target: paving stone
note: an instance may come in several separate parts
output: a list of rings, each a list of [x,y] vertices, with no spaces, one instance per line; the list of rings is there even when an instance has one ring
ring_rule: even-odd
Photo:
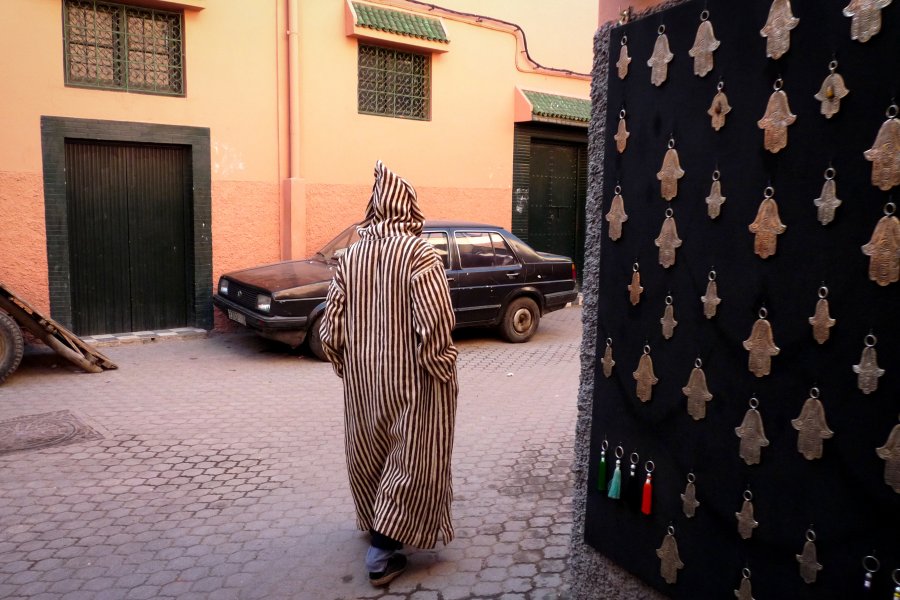
[[[0,420],[73,408],[103,427],[107,438],[0,458],[0,597],[108,600],[152,598],[231,600],[341,597],[388,600],[554,599],[566,596],[564,576],[572,521],[572,453],[579,369],[580,307],[547,314],[536,337],[527,344],[505,344],[488,331],[458,334],[460,392],[454,455],[454,522],[458,538],[433,550],[407,549],[411,568],[385,591],[369,586],[362,564],[368,537],[356,529],[343,452],[342,390],[329,365],[284,351],[280,346],[241,332],[107,349],[119,370],[93,375],[58,373],[48,378],[42,361],[25,358],[17,373],[0,387]]]

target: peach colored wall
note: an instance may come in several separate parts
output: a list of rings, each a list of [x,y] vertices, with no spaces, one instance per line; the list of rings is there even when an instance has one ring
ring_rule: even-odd
[[[598,22],[602,24],[611,21],[618,21],[620,12],[630,6],[634,12],[639,12],[661,3],[663,0],[633,0],[620,2],[611,0],[599,0],[599,18]]]
[[[421,190],[434,190],[433,206],[441,206],[443,217],[492,222],[509,227],[511,220],[511,194],[515,87],[588,98],[590,81],[520,72],[516,68],[516,39],[508,33],[449,19],[444,20],[450,40],[448,52],[432,55],[431,121],[420,121],[359,114],[357,110],[357,39],[344,35],[344,4],[336,2],[304,2],[301,17],[301,173],[307,184],[307,253],[317,248],[316,240],[326,239],[361,216],[371,187],[373,162],[379,158]],[[337,223],[336,206],[358,206],[351,218]],[[352,187],[332,187],[320,198],[315,197],[315,185]],[[596,22],[596,5],[586,18]],[[590,42],[583,49],[589,60]],[[359,186],[365,193],[353,191]]]
[[[0,126],[4,143],[0,145],[0,278],[40,308],[49,306],[42,178],[40,119],[41,115],[209,127],[211,135],[213,274],[279,259],[285,222],[295,221],[303,225],[304,250],[313,251],[347,224],[360,218],[371,189],[373,163],[379,158],[415,184],[428,218],[461,218],[510,225],[515,87],[588,98],[589,82],[517,71],[516,42],[512,34],[445,19],[451,41],[448,52],[433,56],[432,120],[425,122],[357,114],[357,41],[344,33],[345,0],[300,0],[300,173],[294,174],[306,189],[303,220],[285,213],[282,181],[288,177],[287,133],[286,0],[208,1],[202,11],[185,10],[186,98],[177,98],[64,86],[61,0],[3,0],[9,18],[0,20],[0,53],[17,58],[0,62]],[[445,0],[444,7],[489,14],[525,26],[532,57],[543,65],[589,71],[591,39],[598,7],[590,0],[559,0],[564,6],[539,0]]]
[[[43,182],[39,174],[0,171],[0,279],[40,311],[49,311],[49,293],[47,276],[35,277],[35,273],[47,274],[46,238],[44,220]]]
[[[213,275],[223,270],[278,259],[281,162],[279,93],[280,39],[275,23],[282,0],[254,2],[207,2],[205,11],[185,11],[186,98],[66,87],[64,83],[61,0],[3,0],[8,18],[0,20],[0,53],[15,60],[0,60],[0,126],[4,143],[0,145],[0,278],[38,307],[48,309],[49,301],[42,179],[40,120],[41,115],[209,127],[211,138],[211,169],[213,204]]]
[[[217,280],[222,273],[255,264],[262,264],[279,260],[279,250],[277,244],[270,242],[278,239],[279,231],[278,211],[279,201],[279,185],[274,182],[212,181],[213,281]]]
[[[321,216],[311,221],[308,236],[310,253],[321,247],[349,224],[360,221],[371,193],[371,185],[314,184],[307,187],[307,201],[310,214]],[[507,224],[510,219],[510,197],[508,190],[495,188],[470,188],[454,187],[446,188],[417,186],[416,191],[420,206],[428,219],[437,220],[459,218],[460,212],[481,216],[475,219],[495,224]]]
[[[455,10],[484,15],[516,23],[525,31],[529,52],[532,58],[543,66],[569,69],[580,73],[590,73],[592,67],[593,37],[598,21],[598,5],[612,4],[612,0],[492,0],[441,0],[433,3]]]

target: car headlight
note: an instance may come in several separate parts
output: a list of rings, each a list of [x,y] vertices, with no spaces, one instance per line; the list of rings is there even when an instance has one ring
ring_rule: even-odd
[[[271,296],[260,294],[257,297],[257,302],[256,306],[257,310],[264,312],[269,312],[271,309],[271,303],[272,301]]]
[[[227,296],[228,294],[229,281],[225,278],[221,278],[219,284],[219,295]]]

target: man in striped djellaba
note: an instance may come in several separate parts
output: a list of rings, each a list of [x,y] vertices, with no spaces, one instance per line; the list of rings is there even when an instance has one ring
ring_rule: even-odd
[[[359,528],[371,533],[371,545],[365,558],[370,582],[376,586],[386,585],[406,569],[407,559],[400,551],[404,545],[420,548],[434,548],[439,538],[446,544],[454,538],[451,516],[451,459],[457,399],[456,351],[450,335],[455,323],[443,264],[432,246],[419,237],[425,222],[413,187],[378,161],[375,166],[375,182],[364,220],[359,227],[360,238],[340,258],[328,296],[320,333],[325,353],[344,385],[345,445],[350,484]]]

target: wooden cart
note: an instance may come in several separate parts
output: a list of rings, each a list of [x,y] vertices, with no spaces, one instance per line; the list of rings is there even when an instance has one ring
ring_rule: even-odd
[[[18,296],[7,286],[0,281],[0,384],[17,369],[21,360],[24,349],[23,329],[27,330],[64,358],[85,371],[95,373],[107,369],[116,369],[117,365],[90,345],[85,343],[75,334],[52,319],[42,314]]]

